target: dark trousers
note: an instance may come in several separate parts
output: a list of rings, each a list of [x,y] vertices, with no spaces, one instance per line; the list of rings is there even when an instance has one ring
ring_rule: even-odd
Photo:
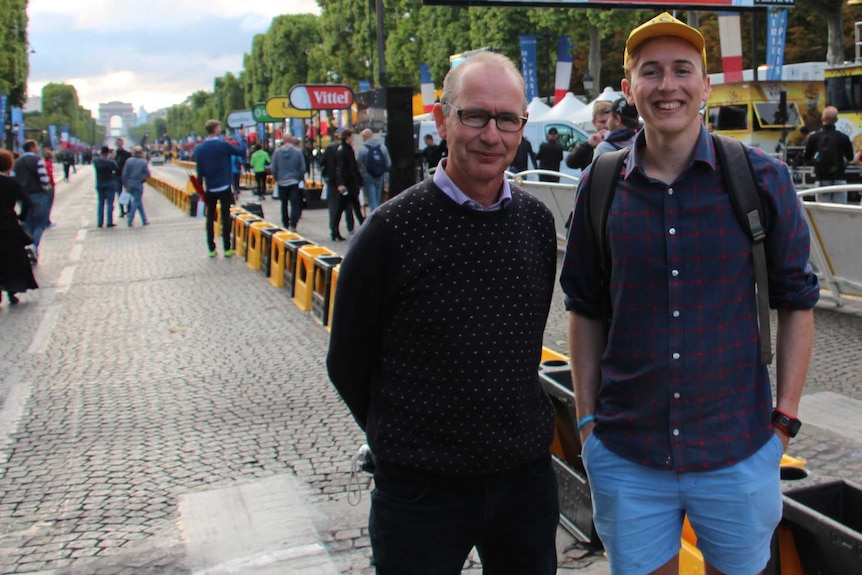
[[[231,228],[230,207],[234,204],[232,191],[229,188],[225,190],[217,192],[205,192],[207,244],[209,251],[215,251],[214,230],[214,223],[219,202],[221,211],[221,226],[223,245],[225,251],[231,249]]]
[[[512,574],[555,575],[557,567],[555,540],[559,514],[556,479],[549,456],[508,472],[480,480],[457,478],[429,478],[415,473],[403,474],[384,464],[375,469],[375,489],[372,493],[369,529],[377,575],[458,575],[472,547],[476,546],[482,561],[484,575],[507,575]]]
[[[352,231],[351,219],[355,216],[360,226],[364,221],[361,209],[358,192],[349,192],[345,195],[338,192],[336,187],[335,192],[337,199],[337,206],[335,215],[333,228],[336,232],[339,230],[342,214],[346,213],[347,226],[348,231]]]
[[[329,213],[330,231],[333,235],[341,233],[339,229],[341,214],[344,210],[342,203],[341,197],[335,185],[326,181],[327,191],[327,204]],[[352,211],[348,211],[345,215],[345,220],[348,232],[352,231],[355,225]]]
[[[281,216],[283,225],[288,228],[295,229],[301,216],[303,207],[303,190],[299,188],[298,184],[284,186],[278,186],[281,205]]]
[[[257,193],[258,197],[263,198],[265,197],[266,186],[267,176],[266,172],[255,172],[255,176]]]

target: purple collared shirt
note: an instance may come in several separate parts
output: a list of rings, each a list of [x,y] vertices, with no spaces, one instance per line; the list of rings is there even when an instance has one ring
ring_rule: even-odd
[[[512,199],[511,189],[508,181],[504,178],[500,195],[498,201],[486,208],[463,193],[445,172],[445,167],[448,159],[444,157],[440,162],[433,175],[433,182],[451,199],[459,205],[465,205],[477,211],[495,211],[500,210],[508,204]]]
[[[596,433],[606,447],[621,456],[644,465],[678,472],[701,471],[730,465],[749,457],[773,435],[771,423],[772,398],[768,370],[759,360],[760,348],[751,242],[738,221],[725,188],[713,145],[706,129],[702,128],[690,165],[669,185],[647,176],[642,165],[643,135],[639,136],[620,176],[607,221],[607,240],[612,260],[610,288],[613,311],[601,364],[602,379],[596,407]],[[747,150],[763,200],[768,203],[766,249],[770,308],[800,310],[813,308],[820,294],[817,280],[809,265],[809,232],[787,166],[755,149]],[[586,193],[578,194],[560,280],[566,297],[566,308],[586,318],[602,318],[601,274]],[[590,182],[589,169],[580,183],[579,193]]]

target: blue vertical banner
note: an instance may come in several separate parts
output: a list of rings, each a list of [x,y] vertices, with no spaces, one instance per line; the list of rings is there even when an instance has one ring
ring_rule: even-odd
[[[12,125],[18,125],[17,138],[18,147],[22,147],[25,140],[25,127],[22,107],[12,107],[10,110],[11,121]]]
[[[0,147],[5,147],[6,140],[5,127],[7,114],[8,96],[6,95],[0,95]]]
[[[525,80],[526,88],[526,98],[529,103],[538,96],[537,59],[537,40],[535,35],[519,35],[522,74]]]
[[[360,92],[362,92],[367,91],[371,89],[371,84],[369,80],[365,79],[360,79],[358,82],[358,88]]]
[[[303,136],[304,132],[303,123],[302,119],[298,118],[292,118],[291,123],[291,131],[293,136],[300,138]]]
[[[49,125],[48,130],[49,128],[49,136],[51,148],[56,148],[57,144],[57,129],[55,125]]]
[[[788,15],[788,8],[768,8],[767,50],[766,61],[767,66],[766,81],[780,81],[782,78],[782,73],[786,40],[786,35]]]

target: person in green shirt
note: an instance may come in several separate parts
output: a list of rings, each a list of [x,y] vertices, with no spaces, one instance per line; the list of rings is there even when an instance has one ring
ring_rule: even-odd
[[[255,176],[257,195],[260,200],[264,200],[265,196],[267,175],[266,171],[267,167],[271,162],[271,158],[268,152],[259,144],[257,144],[254,151],[249,159],[249,163]]]

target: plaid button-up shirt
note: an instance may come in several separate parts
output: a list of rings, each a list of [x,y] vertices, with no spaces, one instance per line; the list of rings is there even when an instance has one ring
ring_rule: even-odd
[[[706,470],[733,464],[751,455],[771,437],[772,398],[767,369],[759,360],[760,348],[751,242],[738,221],[725,188],[712,142],[706,130],[702,128],[691,163],[671,185],[646,176],[638,152],[645,145],[642,133],[622,170],[607,222],[607,236],[612,262],[610,288],[613,311],[606,348],[601,361],[602,381],[598,396],[596,433],[605,446],[621,456],[644,465],[684,472]],[[819,284],[809,265],[809,232],[787,167],[756,149],[748,150],[756,180],[768,205],[766,250],[771,308],[796,310],[813,308],[819,297]],[[601,273],[586,194],[579,193],[589,183],[589,169],[581,182],[560,281],[566,296],[566,309],[588,318],[602,317]]]

